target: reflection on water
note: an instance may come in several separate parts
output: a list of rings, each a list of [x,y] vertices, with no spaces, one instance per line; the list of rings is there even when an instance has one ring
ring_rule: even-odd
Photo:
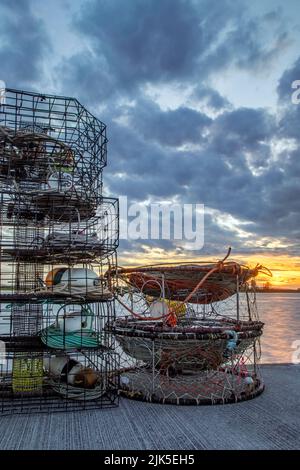
[[[262,352],[261,363],[288,363],[292,362],[292,354],[296,351],[292,347],[292,343],[296,340],[300,340],[300,294],[273,294],[259,293],[257,297],[258,306],[260,318],[265,324],[264,331],[261,341]]]
[[[261,348],[262,350],[261,363],[288,363],[292,362],[292,356],[295,351],[292,347],[293,342],[297,340],[300,341],[300,294],[273,294],[259,293],[257,296],[258,309],[260,320],[265,323],[264,331],[261,340]],[[2,306],[0,321],[0,334],[8,334],[10,330],[10,309]],[[224,310],[228,309],[228,304],[224,303]],[[234,299],[231,307],[235,306]],[[5,310],[8,315],[3,315]]]

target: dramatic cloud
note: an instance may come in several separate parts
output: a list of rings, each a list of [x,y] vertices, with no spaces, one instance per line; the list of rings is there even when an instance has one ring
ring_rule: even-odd
[[[37,82],[44,72],[43,68],[45,56],[49,51],[50,45],[42,21],[37,19],[32,11],[28,0],[18,0],[18,2],[13,2],[9,0],[2,0],[0,8],[0,79],[4,80],[11,87],[27,87]]]
[[[210,136],[212,148],[221,155],[227,156],[230,163],[235,164],[234,159],[241,157],[248,158],[248,162],[256,167],[256,169],[267,166],[270,155],[270,149],[269,142],[277,130],[276,125],[275,118],[263,109],[240,108],[229,112],[225,112],[216,119],[211,127],[211,132]]]
[[[202,113],[186,107],[181,107],[174,110],[162,111],[157,104],[149,100],[140,99],[135,107],[129,107],[127,111],[127,115],[130,125],[147,140],[153,140],[158,142],[162,145],[173,146],[178,147],[187,143],[193,143],[198,144],[202,141],[203,133],[209,126],[212,121],[209,117]]]
[[[230,103],[226,97],[221,96],[219,92],[208,86],[198,84],[194,89],[191,98],[196,101],[204,102],[210,108],[215,111],[218,111],[226,108],[230,108]]]
[[[226,0],[222,2],[209,0],[86,0],[74,0],[70,6],[70,17],[60,32],[62,40],[60,56],[53,55],[48,37],[53,37],[47,29],[47,18],[44,14],[45,24],[33,14],[30,1],[20,0],[16,9],[9,0],[2,0],[0,8],[0,40],[1,78],[14,85],[34,87],[44,72],[63,94],[76,96],[108,125],[109,149],[109,164],[104,173],[105,186],[112,196],[126,195],[133,201],[156,201],[163,200],[206,204],[206,234],[204,252],[220,253],[231,243],[242,252],[286,250],[293,254],[300,244],[300,141],[299,137],[300,107],[291,103],[292,82],[300,79],[300,58],[285,71],[287,60],[279,73],[281,56],[291,43],[289,26],[280,9],[264,12],[262,8],[248,9],[245,2]],[[222,79],[237,77],[232,86],[237,96],[241,92],[238,79],[244,73],[255,85],[257,77],[269,79],[274,68],[281,77],[278,83],[278,107],[267,109],[257,105],[234,105],[222,90]],[[142,241],[121,244],[126,252],[147,254],[149,250],[173,250],[177,257],[183,256],[184,248],[178,243],[163,241],[150,242],[147,249]],[[76,36],[77,49],[70,46],[62,38]],[[47,57],[51,57],[51,69],[47,65]]]
[[[103,1],[90,0],[84,3],[74,21],[74,29],[89,46],[86,50],[75,54],[60,69],[69,86],[74,88],[79,82],[87,86],[85,99],[104,99],[113,94],[134,96],[137,89],[148,83],[160,83],[182,82],[193,84],[206,81],[213,73],[220,72],[230,65],[246,69],[264,66],[276,57],[287,41],[287,33],[281,29],[281,18],[275,12],[271,18],[266,17],[248,18],[244,2],[226,0],[221,3],[208,0],[197,1],[189,0],[162,0],[155,2],[144,0],[132,0],[125,5],[123,0]],[[213,104],[218,106],[217,95],[211,90],[209,94]]]
[[[275,116],[262,109],[241,108],[224,112],[212,120],[204,120],[206,132],[205,139],[198,135],[198,139],[194,141],[192,134],[183,134],[186,142],[197,142],[201,147],[188,150],[178,148],[184,141],[175,134],[169,133],[170,122],[164,119],[167,114],[170,118],[181,113],[181,107],[174,111],[159,111],[156,105],[150,106],[141,100],[137,106],[125,107],[125,123],[113,123],[110,127],[111,146],[110,161],[106,180],[112,193],[128,195],[132,199],[140,201],[161,198],[186,202],[203,203],[209,208],[229,214],[239,219],[250,223],[242,229],[246,232],[241,239],[238,232],[233,235],[228,228],[227,231],[240,249],[245,248],[248,234],[249,239],[268,237],[289,238],[295,244],[300,236],[299,215],[299,150],[286,151],[279,163],[273,156],[272,141],[277,138],[278,128]],[[203,114],[195,112],[187,114],[183,129],[198,129],[193,123],[203,120]],[[218,233],[224,232],[217,219],[213,228],[212,223],[206,227],[207,240],[215,239]],[[169,148],[172,134],[174,148]],[[229,237],[220,236],[219,240],[225,241]]]
[[[292,87],[292,83],[296,80],[300,80],[300,56],[297,61],[290,68],[285,71],[280,79],[277,90],[278,94],[281,104],[291,104],[291,95],[293,90]]]
[[[287,70],[283,74],[279,82],[277,90],[278,91],[279,103],[282,109],[280,123],[279,122],[280,136],[291,139],[295,139],[300,142],[299,124],[300,122],[300,105],[292,102],[292,95],[296,90],[292,86],[293,82],[300,79],[300,56],[297,61]]]

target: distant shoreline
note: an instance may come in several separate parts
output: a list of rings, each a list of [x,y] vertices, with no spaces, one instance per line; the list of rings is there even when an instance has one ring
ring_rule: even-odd
[[[256,291],[256,293],[266,293],[270,294],[275,293],[289,293],[300,294],[300,289],[283,289],[277,288],[279,289],[274,288],[266,289],[261,289],[257,288]]]

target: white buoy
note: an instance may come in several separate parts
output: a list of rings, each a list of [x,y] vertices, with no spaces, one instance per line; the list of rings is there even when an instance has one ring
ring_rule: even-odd
[[[152,302],[149,308],[149,313],[151,317],[155,318],[159,318],[163,316],[166,316],[169,312],[169,308],[166,302],[158,300],[157,300],[153,302]]]
[[[64,273],[61,278],[61,283],[68,283],[72,287],[94,287],[99,285],[99,278],[95,272],[91,270],[87,269],[79,268],[75,268],[71,269],[67,269]]]

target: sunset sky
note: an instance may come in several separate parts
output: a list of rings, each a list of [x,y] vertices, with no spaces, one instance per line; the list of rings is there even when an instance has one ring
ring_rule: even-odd
[[[4,80],[8,88],[18,88],[76,97],[109,127],[108,165],[104,172],[105,195],[127,196],[131,202],[149,203],[163,201],[205,205],[205,244],[202,250],[188,251],[184,243],[170,240],[121,240],[119,254],[120,264],[187,260],[224,257],[229,246],[233,249],[233,259],[252,264],[261,263],[273,270],[272,285],[300,288],[300,106],[291,102],[292,82],[300,79],[300,0],[214,0],[53,0],[47,3],[36,0],[0,0],[0,80]]]

